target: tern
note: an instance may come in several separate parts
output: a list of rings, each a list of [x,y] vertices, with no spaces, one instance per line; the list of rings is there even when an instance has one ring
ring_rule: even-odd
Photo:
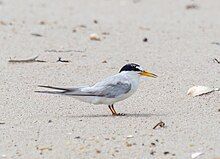
[[[108,105],[108,106],[111,111],[112,115],[117,116],[124,115],[126,114],[118,113],[115,111],[114,106],[115,103],[123,100],[129,97],[136,92],[140,82],[140,77],[143,76],[156,78],[158,76],[155,74],[147,71],[143,69],[140,65],[132,63],[124,65],[120,70],[119,73],[109,77],[97,83],[92,86],[84,86],[68,88],[54,87],[53,86],[39,85],[39,87],[47,88],[50,89],[54,89],[54,91],[36,91],[34,92],[42,93],[57,94],[71,96],[81,101],[93,104],[103,104]]]

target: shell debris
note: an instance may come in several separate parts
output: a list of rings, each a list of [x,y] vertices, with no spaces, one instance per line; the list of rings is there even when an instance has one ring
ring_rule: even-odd
[[[202,152],[196,152],[191,154],[191,158],[194,159],[200,156],[201,155],[205,153]]]
[[[219,91],[220,89],[218,88],[212,88],[204,86],[194,86],[192,87],[188,90],[187,95],[189,95],[193,97],[194,97],[210,93],[215,91]]]
[[[101,39],[99,35],[95,33],[91,33],[93,34],[90,34],[90,40],[99,41],[101,41]]]

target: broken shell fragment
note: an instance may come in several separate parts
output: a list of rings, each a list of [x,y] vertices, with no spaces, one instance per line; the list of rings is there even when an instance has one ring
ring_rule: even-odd
[[[215,89],[209,87],[203,86],[194,86],[192,87],[188,90],[187,95],[189,95],[193,97],[194,97],[210,93],[215,91],[219,91],[219,88],[215,88]]]
[[[133,135],[128,135],[127,138],[133,138]]]
[[[90,34],[90,40],[98,41],[102,40],[101,39],[98,34],[94,33]]]
[[[205,153],[202,152],[196,152],[192,154],[191,153],[191,158],[194,159],[198,157],[203,154]]]

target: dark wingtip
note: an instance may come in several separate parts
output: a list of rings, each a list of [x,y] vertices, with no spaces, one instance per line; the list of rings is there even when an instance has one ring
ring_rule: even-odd
[[[38,85],[38,87],[45,88],[54,89],[58,90],[67,91],[68,89],[67,88],[63,88],[51,86],[42,85]]]
[[[48,91],[33,91],[36,93],[48,93]]]
[[[33,91],[36,93],[40,93],[53,94],[62,94],[62,92],[54,91]]]
[[[50,87],[51,86],[42,85],[38,85],[36,86],[46,88]]]

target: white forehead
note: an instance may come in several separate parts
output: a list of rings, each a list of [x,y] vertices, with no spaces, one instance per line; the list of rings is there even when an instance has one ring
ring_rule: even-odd
[[[136,68],[138,68],[140,70],[145,70],[140,66],[136,66]]]

